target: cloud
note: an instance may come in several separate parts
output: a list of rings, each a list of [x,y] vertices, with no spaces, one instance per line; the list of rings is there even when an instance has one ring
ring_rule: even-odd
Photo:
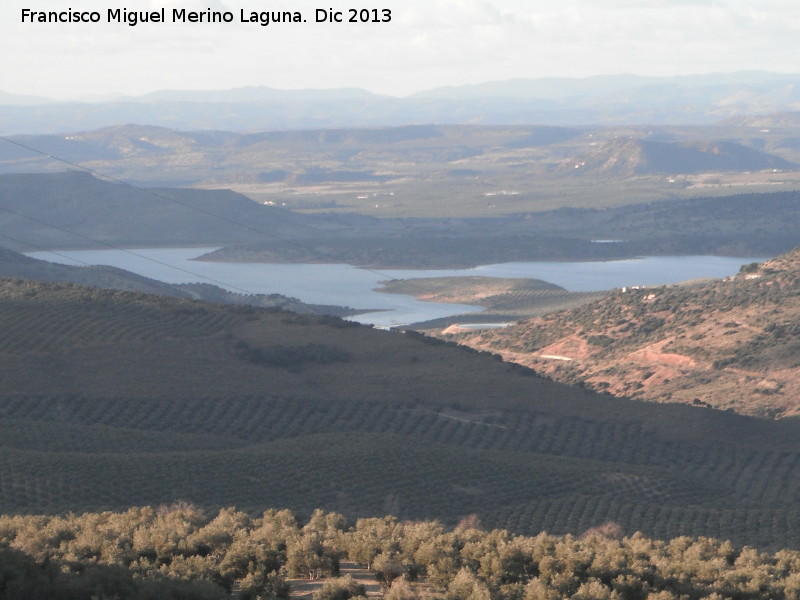
[[[563,0],[557,3],[529,0],[385,0],[369,4],[391,7],[392,21],[386,24],[321,24],[281,25],[233,24],[222,26],[199,24],[175,24],[129,27],[122,25],[21,25],[18,14],[28,0],[5,0],[0,7],[0,51],[15,59],[0,85],[6,91],[55,95],[116,92],[141,93],[164,87],[197,89],[260,85],[279,87],[325,87],[358,86],[382,93],[405,94],[432,87],[504,79],[546,76],[586,76],[621,72],[660,75],[749,70],[797,71],[796,31],[800,30],[800,8],[786,0]],[[125,5],[131,10],[185,9],[232,11],[238,16],[238,10],[301,10],[312,16],[317,0],[279,0],[267,7],[257,0],[129,0]],[[41,10],[66,9],[71,0],[37,0]],[[80,0],[81,9],[106,11],[106,0]],[[325,5],[344,10],[353,4],[345,0],[329,0]]]

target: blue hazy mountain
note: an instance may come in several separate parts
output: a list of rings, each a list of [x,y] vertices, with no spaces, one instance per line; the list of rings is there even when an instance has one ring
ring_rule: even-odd
[[[195,130],[219,129],[241,131],[327,127],[384,126],[422,123],[481,123],[486,124],[529,123],[558,125],[615,124],[712,124],[725,119],[748,115],[800,111],[800,74],[770,74],[763,71],[659,78],[629,75],[609,75],[581,79],[567,78],[522,79],[433,89],[402,98],[377,95],[358,88],[323,90],[279,90],[267,87],[247,87],[229,90],[187,91],[175,90],[159,91],[136,97],[124,97],[98,102],[52,102],[0,93],[0,131],[4,134],[73,131],[126,123],[140,123]]]

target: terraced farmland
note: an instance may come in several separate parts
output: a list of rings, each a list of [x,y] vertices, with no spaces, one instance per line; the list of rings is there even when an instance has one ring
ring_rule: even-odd
[[[800,428],[794,419],[770,422],[702,408],[636,403],[558,384],[487,355],[415,334],[380,331],[334,319],[247,308],[235,308],[126,293],[5,280],[0,283],[0,323],[11,332],[0,341],[0,512],[45,513],[112,509],[185,500],[210,509],[233,505],[256,514],[268,507],[287,507],[306,514],[319,507],[356,517],[394,514],[403,519],[437,519],[451,524],[477,513],[485,525],[525,533],[577,533],[613,520],[627,532],[639,530],[653,536],[708,535],[766,547],[800,547]],[[302,359],[293,364],[265,358],[281,349]],[[263,349],[258,361],[245,351]]]

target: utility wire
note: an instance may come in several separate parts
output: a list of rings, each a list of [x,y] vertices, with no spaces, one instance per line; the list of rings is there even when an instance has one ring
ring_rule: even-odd
[[[243,288],[211,278],[178,266],[167,263],[158,259],[142,255],[132,250],[124,248],[81,234],[74,232],[62,227],[50,224],[41,220],[1,206],[0,210],[69,234],[115,250],[121,251],[133,256],[194,276],[224,287],[226,286],[242,293],[250,295],[255,293]],[[84,261],[79,261],[61,253],[48,250],[44,251],[84,264],[86,266],[92,266]],[[17,242],[32,246],[29,242],[21,242]]]
[[[160,193],[152,189],[142,187],[73,162],[4,136],[0,136],[0,140],[63,164],[81,170],[101,179],[120,184],[149,195],[181,206],[191,210],[295,247],[325,259],[333,258],[316,249],[252,226],[187,203]],[[156,259],[138,254],[130,250],[69,230],[11,210],[0,207],[2,210],[69,234],[116,250],[120,250],[143,259],[180,271],[247,294],[255,293],[239,287],[213,279]],[[359,267],[363,270],[374,274],[386,279],[394,278],[380,271],[367,267]]]
[[[17,244],[27,246],[36,250],[59,256],[69,261],[74,262],[86,267],[95,266],[102,269],[108,265],[95,265],[67,255],[55,250],[47,250],[47,249],[27,241],[22,240],[9,236],[6,234],[0,234],[2,238]],[[67,265],[71,267],[75,265]],[[6,210],[1,208],[0,208],[0,210]]]

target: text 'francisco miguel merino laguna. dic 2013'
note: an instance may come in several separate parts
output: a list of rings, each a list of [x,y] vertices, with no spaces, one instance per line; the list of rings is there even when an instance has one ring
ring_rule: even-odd
[[[110,8],[106,10],[104,20],[102,11],[83,11],[70,8],[60,11],[42,11],[23,8],[21,14],[21,23],[97,23],[102,22],[126,24],[132,26],[142,23],[233,23],[236,16],[233,11],[217,11],[209,9],[202,11],[193,11],[175,8],[168,12],[164,9],[149,11],[134,11],[123,8]],[[318,23],[389,23],[392,17],[390,9],[370,8],[359,9],[353,8],[342,10],[319,8],[313,10],[313,20],[309,18],[299,11],[250,11],[243,9],[238,12],[239,23],[255,23],[265,27],[271,23],[304,23],[310,21]]]

